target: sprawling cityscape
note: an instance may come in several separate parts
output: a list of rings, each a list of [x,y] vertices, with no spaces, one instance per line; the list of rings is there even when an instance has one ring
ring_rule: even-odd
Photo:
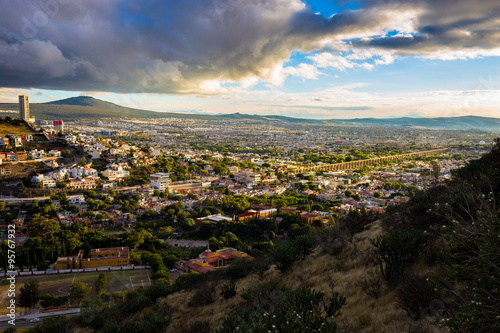
[[[6,1],[0,22],[0,332],[123,333],[261,333],[341,333],[445,333],[500,332],[499,210],[500,190],[500,120],[498,116],[499,4],[492,1],[407,1],[239,0],[145,1],[140,5],[132,0],[98,1],[28,0],[25,5]]]

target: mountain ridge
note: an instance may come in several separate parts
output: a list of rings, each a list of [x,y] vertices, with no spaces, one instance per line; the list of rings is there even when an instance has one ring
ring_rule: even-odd
[[[379,126],[402,126],[423,127],[437,129],[463,130],[467,129],[496,130],[500,131],[500,118],[485,117],[468,115],[469,116],[422,118],[401,117],[389,118],[377,118],[373,117],[346,119],[318,119],[298,118],[279,115],[253,115],[240,113],[209,115],[155,111],[126,107],[89,96],[78,96],[44,103],[31,103],[30,107],[33,115],[39,119],[54,119],[69,120],[91,118],[113,118],[118,117],[141,118],[175,118],[209,120],[231,120],[311,124],[333,124]],[[18,110],[18,103],[0,103],[0,110]]]

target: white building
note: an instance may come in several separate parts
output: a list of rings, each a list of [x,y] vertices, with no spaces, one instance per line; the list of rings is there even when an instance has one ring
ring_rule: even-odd
[[[63,138],[67,141],[68,144],[75,144],[77,140],[77,137],[73,135],[67,135]]]
[[[98,173],[96,169],[91,168],[87,167],[83,167],[79,166],[80,167],[74,167],[69,170],[70,176],[73,178],[96,177],[98,177]]]
[[[168,173],[158,173],[150,175],[151,180],[150,183],[151,188],[162,191],[165,191],[168,187],[170,183],[170,174]]]
[[[61,151],[57,150],[51,150],[48,152],[48,156],[57,157],[61,157]]]
[[[106,170],[102,172],[102,175],[107,178],[111,181],[128,177],[130,173],[123,165],[119,164],[110,164],[112,165],[108,165]]]
[[[73,195],[68,197],[69,203],[69,204],[74,205],[81,205],[86,203],[85,199],[83,195]]]

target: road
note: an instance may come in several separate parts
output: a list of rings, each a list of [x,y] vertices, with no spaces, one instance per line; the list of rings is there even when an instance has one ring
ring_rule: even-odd
[[[71,309],[58,311],[49,312],[43,313],[45,312],[29,314],[24,316],[21,316],[15,319],[15,326],[17,329],[22,328],[31,327],[36,325],[40,323],[45,318],[51,316],[61,315],[68,316],[74,316],[80,314],[80,308]],[[1,330],[14,326],[8,323],[9,318],[4,315],[0,317],[0,328]],[[35,318],[39,318],[40,321],[32,323],[29,321]]]

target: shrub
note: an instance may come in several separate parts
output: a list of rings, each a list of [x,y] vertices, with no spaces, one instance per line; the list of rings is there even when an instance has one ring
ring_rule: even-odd
[[[156,281],[160,280],[164,281],[168,284],[170,285],[172,282],[170,274],[166,269],[161,269],[152,274],[151,279],[156,282]]]
[[[215,302],[215,287],[211,284],[213,283],[207,283],[202,285],[196,290],[196,291],[188,303],[188,306],[193,307],[198,307],[207,305],[211,304]]]
[[[340,224],[336,224],[329,228],[317,230],[319,231],[316,234],[317,241],[322,250],[326,253],[330,255],[336,255],[340,254],[347,244],[350,237],[349,232]]]
[[[247,303],[251,307],[257,310],[268,311],[276,305],[286,289],[280,282],[273,280],[259,284],[244,291],[241,296]]]
[[[235,296],[236,294],[236,285],[234,281],[232,280],[227,284],[222,286],[221,295],[226,299],[228,299]]]
[[[200,274],[196,272],[192,272],[190,273],[186,273],[182,274],[176,279],[175,284],[176,288],[181,289],[188,289],[193,288],[199,284],[203,279],[203,275]]]
[[[253,273],[258,275],[261,280],[264,276],[264,274],[269,268],[271,263],[269,258],[265,256],[261,256],[249,262],[249,266],[252,272]]]
[[[380,291],[382,284],[380,277],[375,274],[369,274],[361,278],[356,281],[356,285],[360,287],[365,294],[371,297],[376,299],[376,298],[380,297],[381,291]]]
[[[280,286],[279,289],[273,288],[273,291],[279,291],[278,297],[274,298],[272,303],[267,303],[268,307],[255,306],[255,304],[248,304],[253,306],[242,311],[237,311],[232,315],[225,319],[221,328],[215,331],[217,333],[225,333],[242,332],[246,333],[257,332],[275,332],[300,333],[332,333],[336,332],[336,324],[328,320],[328,313],[325,313],[324,309],[330,307],[328,305],[334,304],[331,308],[330,314],[336,313],[341,309],[337,306],[346,300],[337,294],[333,296],[325,303],[324,300],[325,294],[308,288],[301,288],[294,290],[290,290]],[[263,284],[256,288],[263,291],[271,287],[277,287],[278,285]],[[245,295],[244,299],[255,301],[250,295]],[[255,287],[252,295],[256,296]]]
[[[426,316],[428,314],[434,314],[433,311],[436,310],[433,302],[438,299],[438,295],[423,277],[411,275],[404,278],[397,293],[398,303],[408,314],[411,317],[416,320]]]
[[[224,269],[224,276],[229,279],[233,280],[237,280],[245,277],[250,274],[251,270],[249,263],[254,259],[244,258],[239,258],[235,260],[234,260],[229,267],[225,268]]]
[[[300,258],[300,252],[294,242],[290,241],[282,241],[271,250],[269,255],[271,260],[277,267],[281,272],[284,272],[290,268],[292,264]]]
[[[312,233],[306,233],[308,234],[301,235],[296,237],[294,241],[295,245],[300,253],[302,259],[305,259],[306,256],[313,252],[314,249],[317,244],[317,240],[316,239]]]
[[[144,295],[154,301],[159,298],[161,297],[165,297],[169,295],[175,291],[174,287],[166,283],[157,283],[145,288],[144,293]]]
[[[421,232],[416,230],[393,229],[388,233],[384,235],[378,236],[375,240],[371,239],[370,241],[375,248],[379,257],[381,273],[388,282],[394,282],[400,279],[403,274],[405,265],[410,262],[416,259],[423,244]]]
[[[181,332],[184,333],[210,333],[211,331],[211,326],[209,321],[203,320],[198,320],[188,324],[190,325]]]

